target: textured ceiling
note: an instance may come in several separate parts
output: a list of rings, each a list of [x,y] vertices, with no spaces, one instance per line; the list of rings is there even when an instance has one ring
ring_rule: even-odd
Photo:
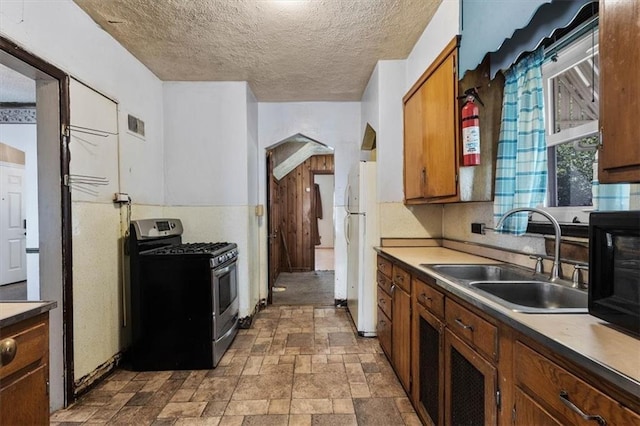
[[[73,0],[91,17],[163,81],[248,81],[258,101],[359,101],[377,60],[406,58],[442,0],[109,0]]]

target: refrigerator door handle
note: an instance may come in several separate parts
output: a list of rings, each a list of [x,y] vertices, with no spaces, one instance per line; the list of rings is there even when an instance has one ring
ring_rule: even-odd
[[[347,214],[344,219],[344,228],[345,238],[348,246],[351,242],[349,237],[350,231],[350,222],[349,224],[350,218],[350,214]]]
[[[350,208],[350,204],[349,206],[350,201],[351,191],[351,185],[349,184],[347,184],[346,188],[345,186],[344,203],[345,209],[348,215],[349,214],[351,213]]]

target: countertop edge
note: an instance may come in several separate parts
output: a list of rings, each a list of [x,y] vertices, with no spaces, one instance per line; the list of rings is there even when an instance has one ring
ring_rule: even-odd
[[[57,308],[57,302],[53,301],[0,301],[0,305],[17,303],[24,304],[33,305],[35,306],[28,307],[24,310],[8,317],[4,318],[0,318],[0,328],[8,327],[9,326],[51,310]]]
[[[632,395],[640,395],[640,382],[632,378],[601,361],[579,352],[557,340],[538,331],[521,322],[517,318],[510,314],[510,310],[473,292],[433,271],[417,267],[388,252],[386,247],[375,247],[376,252],[393,258],[418,273],[429,275],[436,280],[436,285],[449,292],[508,326],[555,352],[560,352],[559,356],[564,357],[584,369],[621,389],[623,391]],[[542,315],[540,314],[522,314],[526,315]],[[454,252],[458,251],[451,249],[445,249]],[[553,314],[554,316],[568,314]],[[487,263],[492,262],[488,258]],[[480,259],[483,257],[475,255]]]

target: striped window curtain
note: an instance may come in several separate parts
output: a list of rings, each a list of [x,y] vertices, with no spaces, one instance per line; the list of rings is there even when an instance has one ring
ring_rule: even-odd
[[[539,48],[506,71],[500,134],[497,157],[494,208],[494,218],[496,223],[509,209],[521,207],[536,207],[544,203],[547,187],[547,151],[545,135],[543,82],[541,68],[544,57],[543,49]],[[523,235],[527,229],[528,216],[527,211],[509,216],[499,232],[517,235]]]

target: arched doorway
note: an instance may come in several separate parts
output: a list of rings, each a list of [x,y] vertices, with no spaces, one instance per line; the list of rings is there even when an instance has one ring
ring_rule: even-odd
[[[333,304],[335,281],[332,265],[323,271],[316,271],[316,247],[322,245],[322,232],[326,232],[327,226],[331,232],[335,227],[333,209],[333,180],[328,197],[326,188],[321,188],[322,180],[315,176],[332,176],[334,172],[333,149],[298,133],[268,148],[266,157],[267,165],[268,263],[268,303],[285,304]],[[333,234],[324,236],[325,240],[333,240]],[[326,244],[326,249],[333,247]]]

